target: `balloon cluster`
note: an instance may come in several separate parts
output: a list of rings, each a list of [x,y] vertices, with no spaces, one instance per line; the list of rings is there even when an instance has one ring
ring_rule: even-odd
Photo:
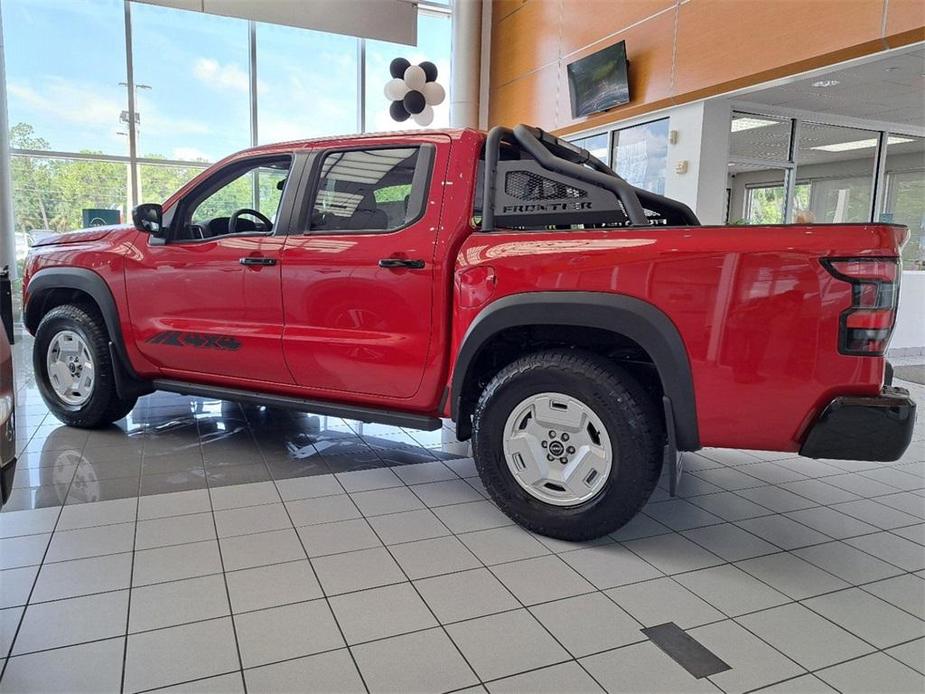
[[[391,117],[396,121],[401,122],[411,118],[419,125],[425,127],[431,124],[434,116],[433,107],[442,103],[445,98],[445,90],[436,80],[438,72],[436,65],[428,61],[413,66],[406,58],[395,58],[390,65],[390,72],[392,79],[386,83],[384,91],[387,98],[392,101],[389,111]]]

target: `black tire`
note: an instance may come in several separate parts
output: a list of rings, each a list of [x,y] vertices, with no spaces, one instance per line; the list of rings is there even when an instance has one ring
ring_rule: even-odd
[[[116,392],[112,361],[109,350],[109,336],[102,317],[94,306],[82,305],[62,305],[54,308],[45,315],[36,330],[33,357],[34,372],[41,395],[52,414],[67,425],[82,428],[97,428],[108,425],[125,417],[135,406],[138,397],[120,398]],[[89,399],[81,405],[70,405],[61,400],[50,385],[46,360],[49,345],[54,336],[62,330],[74,331],[84,340],[92,356],[95,370],[93,390]]]
[[[653,399],[627,371],[594,354],[580,351],[550,350],[526,356],[507,366],[492,379],[481,395],[473,417],[473,444],[474,458],[482,481],[497,505],[513,520],[532,531],[554,538],[573,541],[591,540],[617,530],[635,516],[651,495],[660,475],[664,442],[664,424]],[[503,451],[504,428],[511,411],[527,397],[544,392],[559,392],[579,400],[594,411],[606,428],[611,441],[615,443],[616,457],[607,482],[596,496],[578,506],[556,506],[536,498],[523,489],[510,472]]]

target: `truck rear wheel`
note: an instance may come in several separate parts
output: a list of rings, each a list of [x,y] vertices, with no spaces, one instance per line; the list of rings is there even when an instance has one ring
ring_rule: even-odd
[[[124,417],[135,405],[137,398],[120,398],[116,392],[112,361],[109,350],[109,338],[101,316],[94,307],[83,305],[61,305],[46,313],[36,330],[33,357],[34,370],[42,397],[52,414],[67,425],[84,428],[94,428],[110,424]]]
[[[549,350],[524,357],[507,366],[492,379],[480,397],[473,418],[473,451],[480,477],[495,503],[512,519],[531,530],[554,538],[576,541],[594,539],[620,528],[637,513],[651,495],[660,473],[664,435],[661,419],[651,397],[629,373],[596,355],[579,351]]]

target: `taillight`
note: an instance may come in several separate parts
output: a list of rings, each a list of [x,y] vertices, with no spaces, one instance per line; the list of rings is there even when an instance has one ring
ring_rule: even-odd
[[[821,260],[823,265],[835,278],[852,284],[852,306],[841,313],[840,318],[839,351],[844,354],[867,356],[882,356],[886,350],[895,322],[901,267],[901,261],[897,258],[841,258]]]

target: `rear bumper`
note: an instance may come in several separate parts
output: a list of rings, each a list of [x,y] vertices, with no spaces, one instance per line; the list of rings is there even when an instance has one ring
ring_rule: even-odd
[[[888,462],[894,461],[902,456],[911,441],[916,413],[916,406],[906,389],[886,386],[878,397],[839,397],[832,400],[815,422],[799,453],[805,457]]]

